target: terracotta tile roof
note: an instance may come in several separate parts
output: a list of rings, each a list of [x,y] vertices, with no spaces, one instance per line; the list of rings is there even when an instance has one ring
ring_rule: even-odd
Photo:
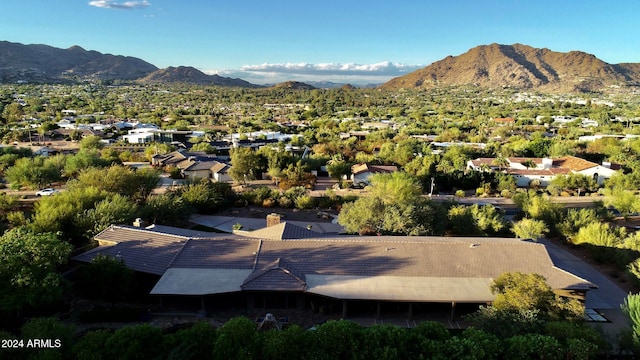
[[[505,172],[512,175],[528,175],[547,176],[564,175],[572,173],[569,169],[557,168],[550,168],[548,169],[506,169]]]
[[[531,161],[537,165],[543,164],[541,163],[543,162],[542,158],[536,158],[518,157],[511,157],[507,158],[510,163],[519,163],[521,164],[528,161]]]
[[[361,164],[357,164],[352,166],[351,170],[354,175],[367,172],[374,173],[389,173],[393,172],[398,171],[397,166],[387,165],[375,165]]]
[[[495,165],[494,164],[495,158],[476,158],[478,159],[471,160],[471,161],[473,165],[478,167],[482,165],[493,166],[497,166]]]
[[[584,170],[598,166],[598,164],[576,157],[572,156],[563,156],[565,157],[558,158],[553,160],[553,166],[563,168],[576,172]]]

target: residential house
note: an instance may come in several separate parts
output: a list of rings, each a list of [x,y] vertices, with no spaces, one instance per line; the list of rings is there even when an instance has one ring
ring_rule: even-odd
[[[151,163],[154,166],[163,168],[168,167],[175,167],[181,170],[182,175],[186,178],[191,179],[202,178],[211,179],[217,182],[228,182],[232,181],[228,170],[232,167],[225,163],[218,161],[216,155],[208,154],[201,152],[188,152],[174,151],[164,154],[157,154],[152,156]]]
[[[507,117],[505,118],[495,118],[492,120],[496,125],[501,126],[512,126],[515,124],[515,120],[511,117]]]
[[[353,182],[353,184],[369,184],[369,180],[372,175],[378,173],[390,173],[398,171],[397,166],[374,165],[366,164],[357,164],[352,166],[351,171],[351,179]]]
[[[149,293],[168,301],[176,297],[200,299],[203,310],[224,302],[245,303],[248,310],[256,308],[309,308],[312,304],[327,304],[336,309],[342,308],[342,317],[347,318],[350,312],[365,307],[377,307],[377,317],[381,315],[382,303],[387,308],[402,309],[411,317],[422,309],[429,309],[431,304],[451,304],[451,317],[458,304],[481,305],[490,303],[496,298],[490,288],[493,280],[505,272],[537,273],[545,277],[548,283],[558,294],[584,300],[588,290],[596,286],[557,266],[543,244],[509,238],[463,238],[323,235],[308,229],[281,222],[269,228],[255,231],[255,235],[205,233],[163,226],[157,227],[112,226],[95,236],[99,247],[74,257],[76,261],[89,262],[98,255],[107,255],[119,258],[129,269],[154,276],[155,284]]]
[[[558,158],[530,158],[516,157],[506,158],[505,164],[501,164],[494,158],[479,158],[467,161],[467,167],[469,170],[482,171],[500,171],[512,175],[516,180],[517,186],[522,187],[528,187],[532,180],[539,182],[541,186],[546,186],[557,176],[562,176],[572,174],[580,174],[594,178],[600,186],[604,181],[614,175],[616,171],[609,166],[601,165],[573,156],[565,156]]]
[[[231,182],[232,178],[229,174],[230,165],[215,160],[213,161],[195,161],[181,171],[185,179],[210,179],[216,182]]]
[[[129,130],[128,131],[127,135],[123,135],[122,139],[129,143],[137,144],[142,143],[159,142],[164,143],[181,144],[185,147],[191,138],[203,136],[205,132],[199,131],[189,131],[167,130],[162,130],[152,127],[143,127]]]

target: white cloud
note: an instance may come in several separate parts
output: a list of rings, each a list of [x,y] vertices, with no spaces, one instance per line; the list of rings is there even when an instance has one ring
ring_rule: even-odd
[[[101,8],[118,9],[131,9],[146,8],[152,4],[146,0],[136,1],[129,1],[121,2],[110,0],[95,0],[89,2],[89,5]]]
[[[383,83],[394,77],[403,75],[423,67],[423,65],[413,65],[388,62],[381,62],[372,64],[338,63],[322,63],[318,64],[302,63],[281,63],[271,64],[267,63],[256,65],[246,65],[237,70],[205,70],[206,73],[228,77],[239,78],[257,84],[271,84],[290,80],[303,81],[327,81],[339,83],[350,83],[355,85],[376,84]]]
[[[322,63],[318,64],[302,63],[286,63],[274,64],[246,65],[241,67],[241,71],[254,72],[262,72],[281,73],[303,75],[367,75],[390,76],[400,76],[422,67],[422,65],[413,65],[394,63],[388,61],[372,64],[338,63]]]

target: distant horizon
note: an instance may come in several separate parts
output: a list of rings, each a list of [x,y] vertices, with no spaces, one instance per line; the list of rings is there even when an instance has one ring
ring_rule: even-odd
[[[427,66],[448,56],[457,56],[477,46],[495,43],[509,45],[518,43],[559,52],[583,51],[611,64],[640,62],[640,34],[635,27],[636,16],[640,11],[640,2],[628,0],[605,3],[589,0],[576,4],[552,1],[506,3],[496,0],[480,2],[465,0],[432,3],[415,0],[400,0],[393,2],[374,0],[365,3],[331,0],[303,4],[289,0],[281,0],[271,3],[254,0],[241,0],[231,3],[178,3],[168,0],[87,0],[76,2],[53,2],[46,0],[26,0],[3,4],[3,25],[0,29],[0,39],[25,44],[42,44],[66,49],[75,45],[102,53],[140,58],[160,68],[190,66],[206,73],[241,79],[259,85],[279,83],[285,81],[326,81],[356,85],[379,84]]]

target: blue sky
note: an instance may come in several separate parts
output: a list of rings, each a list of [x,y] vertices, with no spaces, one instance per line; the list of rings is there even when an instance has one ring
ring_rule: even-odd
[[[64,48],[78,45],[88,50],[138,57],[162,68],[170,66],[193,66],[205,72],[240,78],[256,83],[272,83],[288,80],[325,80],[358,84],[383,82],[425,66],[449,55],[458,55],[477,45],[518,43],[563,52],[578,50],[588,52],[609,63],[640,62],[640,28],[637,23],[640,12],[640,0],[611,1],[480,0],[397,0],[393,1],[315,0],[234,0],[230,1],[200,0],[3,0],[0,27],[0,40],[30,44],[44,44]]]

